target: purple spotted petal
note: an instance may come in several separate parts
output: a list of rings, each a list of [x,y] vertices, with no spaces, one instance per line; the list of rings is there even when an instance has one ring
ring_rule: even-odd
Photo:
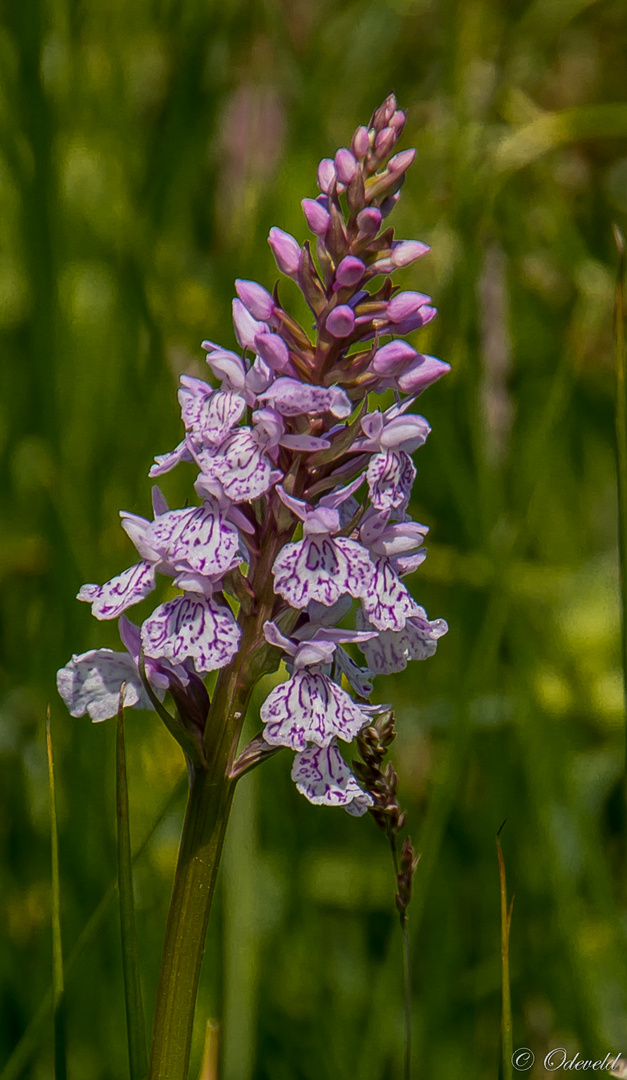
[[[212,577],[219,578],[233,566],[237,558],[240,544],[238,531],[235,525],[227,521],[220,513],[217,503],[213,500],[208,500],[200,507],[191,507],[167,512],[156,519],[148,528],[146,538],[151,546],[178,570],[185,569]]]
[[[181,376],[182,386],[178,394],[184,423],[187,430],[198,436],[205,444],[220,445],[238,423],[245,409],[245,401],[240,395],[228,390],[213,390],[205,382],[186,376]]]
[[[373,803],[372,796],[360,788],[355,778],[349,769],[335,744],[331,744],[327,748],[309,747],[296,755],[291,774],[299,792],[315,805],[342,806],[356,816],[362,816]]]
[[[423,660],[431,656],[436,652],[438,639],[446,633],[448,628],[444,620],[429,621],[423,608],[418,608],[416,614],[407,620],[404,629],[398,632],[391,630],[382,631],[379,635],[360,646],[370,669],[375,675],[396,673],[405,669],[409,660]],[[359,609],[356,614],[356,626],[369,630],[370,625],[364,612]]]
[[[405,451],[389,449],[384,453],[377,454],[372,457],[367,470],[367,478],[370,496],[373,506],[377,509],[388,509],[400,507],[407,503],[416,474],[416,470],[410,457]]]
[[[345,391],[336,386],[328,387],[315,386],[302,383],[295,379],[280,377],[272,385],[260,398],[269,402],[282,416],[316,415],[329,412],[342,420],[352,413],[352,405]]]
[[[149,471],[149,477],[155,477],[167,473],[182,461],[194,461],[185,439],[172,451],[162,455],[155,456],[155,463]]]
[[[188,658],[193,659],[197,672],[206,672],[220,668],[229,663],[238,649],[241,633],[230,609],[210,599],[197,595],[185,595],[160,605],[140,629],[145,656],[181,663]]]
[[[227,498],[235,503],[257,498],[263,494],[280,478],[281,474],[275,475],[271,459],[263,451],[254,435],[248,429],[242,429],[231,436],[223,443],[218,454],[201,453],[198,458],[203,474],[209,478],[219,480]]]
[[[326,748],[335,737],[350,742],[370,719],[347,694],[327,676],[318,672],[300,671],[287,681],[273,689],[259,712],[265,725],[264,738],[269,744],[288,746],[297,751],[303,751],[309,741]]]
[[[77,599],[91,603],[93,615],[100,620],[116,618],[127,608],[141,601],[155,588],[155,571],[153,565],[143,561],[129,568],[103,585],[87,584],[82,587],[77,595]]]
[[[100,649],[73,656],[72,660],[57,673],[57,688],[71,715],[77,717],[88,713],[92,721],[98,722],[117,715],[121,684],[126,683],[124,706],[151,709],[153,708],[144,690],[136,663],[128,653],[118,653],[108,649]]]
[[[335,604],[345,592],[357,598],[363,596],[370,586],[374,572],[374,568],[366,549],[356,541],[313,534],[298,542],[285,545],[274,562],[275,591],[282,596],[295,608],[304,608],[311,601],[317,601],[327,606]]]
[[[399,631],[403,629],[408,618],[420,610],[408,591],[395,572],[390,562],[384,558],[378,558],[375,562],[375,572],[369,590],[362,598],[362,605],[371,624],[379,630],[392,630]]]

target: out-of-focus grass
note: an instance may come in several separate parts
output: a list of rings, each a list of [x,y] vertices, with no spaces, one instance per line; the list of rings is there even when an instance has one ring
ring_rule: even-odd
[[[396,214],[398,236],[421,236],[433,250],[403,281],[433,295],[441,316],[415,342],[452,363],[454,372],[420,402],[434,429],[419,455],[414,514],[433,528],[429,557],[411,585],[428,612],[451,623],[436,658],[380,683],[378,694],[397,705],[400,731],[395,759],[421,859],[410,921],[415,979],[415,1063],[425,1077],[494,1077],[499,1060],[499,897],[493,834],[507,815],[504,851],[517,905],[510,948],[514,1043],[542,1053],[561,1044],[595,1057],[625,1048],[625,818],[621,795],[623,712],[618,624],[611,314],[614,261],[610,223],[627,213],[627,111],[624,80],[625,10],[621,1],[516,3],[386,0],[369,3],[136,2],[132,5],[31,1],[4,7],[0,36],[0,641],[0,911],[0,1062],[7,1059],[49,984],[50,867],[43,716],[51,699],[55,726],[64,944],[68,953],[115,873],[114,726],[67,718],[55,696],[54,673],[72,653],[115,642],[115,627],[95,622],[73,596],[84,581],[102,581],[128,564],[131,548],[118,525],[117,510],[149,511],[149,461],[179,441],[176,379],[181,371],[202,374],[202,338],[234,344],[228,314],[236,275],[273,283],[275,273],[265,236],[272,223],[305,238],[298,200],[313,193],[316,161],[340,147],[392,87],[410,112],[406,142],[419,150]],[[398,1077],[402,1055],[401,958],[385,844],[370,823],[310,807],[294,791],[286,758],[280,754],[241,784],[210,933],[198,1011],[196,1062],[200,1061],[206,1019],[220,1017],[220,1054],[224,1080]],[[124,1008],[115,913],[67,982],[69,1075],[114,1080],[125,1074]],[[179,753],[154,716],[131,713],[126,718],[131,811],[137,836],[145,832],[180,770]],[[141,958],[148,1011],[153,1001],[180,814],[172,812],[137,869],[136,886]],[[174,506],[190,494],[189,475],[179,468],[162,485]],[[23,1074],[37,1080],[51,1073],[51,1035]]]

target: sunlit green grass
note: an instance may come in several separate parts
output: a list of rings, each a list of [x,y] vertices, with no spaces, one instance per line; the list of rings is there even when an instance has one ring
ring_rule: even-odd
[[[494,835],[501,823],[509,890],[516,889],[510,956],[514,1046],[529,1046],[539,1060],[554,1045],[597,1058],[627,1048],[623,711],[616,543],[612,307],[616,255],[610,226],[627,212],[627,111],[624,74],[625,12],[622,2],[514,3],[383,0],[368,4],[147,3],[32,3],[5,7],[0,28],[0,778],[0,1070],[51,984],[50,833],[44,722],[47,701],[52,707],[60,852],[62,933],[66,959],[115,875],[115,726],[70,719],[55,695],[55,671],[75,652],[116,643],[115,627],[95,621],[74,596],[84,581],[103,581],[129,564],[132,548],[119,526],[118,509],[149,512],[149,462],[179,441],[178,374],[204,374],[203,337],[234,345],[229,308],[236,276],[274,284],[275,270],[265,237],[273,223],[305,239],[299,199],[315,194],[316,162],[345,143],[392,87],[410,114],[404,142],[419,149],[396,213],[397,235],[430,242],[432,253],[404,274],[403,284],[432,294],[441,314],[414,344],[450,362],[454,371],[419,402],[434,431],[418,455],[413,515],[431,527],[428,559],[410,583],[417,600],[451,626],[435,658],[376,684],[380,699],[396,704],[399,733],[393,753],[420,863],[410,921],[414,978],[414,1056],[416,1076],[496,1078],[500,1051],[500,896]],[[285,754],[240,782],[210,930],[198,1009],[194,1068],[199,1067],[207,1019],[218,1020],[222,1080],[394,1080],[401,1075],[403,1034],[401,951],[385,840],[371,822],[311,807],[294,791]],[[68,1076],[116,1080],[128,1074],[118,917],[113,903],[95,939],[66,976]],[[129,711],[125,720],[133,840],[144,837],[183,769],[182,756],[155,716]],[[153,1004],[182,805],[176,804],[135,866],[138,934],[147,1017]],[[51,1020],[20,1075],[45,1080],[53,1073]],[[183,466],[162,482],[172,506],[194,493]]]

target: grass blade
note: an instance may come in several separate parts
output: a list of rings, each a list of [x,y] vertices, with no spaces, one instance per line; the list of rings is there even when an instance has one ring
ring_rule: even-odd
[[[621,592],[623,691],[627,716],[627,372],[627,361],[625,335],[625,314],[624,291],[625,245],[624,237],[618,227],[614,224],[614,234],[619,256],[618,261],[614,315],[616,399],[615,411],[618,505],[618,527],[619,561]],[[625,757],[625,793],[627,798],[627,751]]]
[[[124,698],[125,684],[121,688],[117,719],[116,762],[117,853],[118,857],[118,883],[120,918],[130,1074],[131,1080],[143,1080],[147,1073],[148,1067],[144,1015],[139,966],[139,955],[135,920],[129,814],[124,733]]]
[[[0,1074],[0,1080],[19,1080],[36,1050],[44,1027],[53,1009],[53,992],[51,986],[44,996],[40,1004],[10,1056]],[[117,878],[111,883],[85,925],[68,957],[65,967],[65,979],[70,979],[81,956],[96,938],[117,894]],[[133,856],[133,864],[142,855],[157,829],[187,786],[187,772],[182,773]]]
[[[206,1023],[205,1039],[201,1066],[198,1078],[198,1080],[218,1080],[218,1053],[219,1025],[214,1021],[209,1019]]]
[[[50,726],[50,708],[48,707],[46,718],[46,738],[50,802],[51,834],[52,907],[52,993],[54,1044],[54,1080],[66,1080],[67,1076],[63,960],[60,915],[60,890],[58,834],[53,753]]]
[[[513,904],[513,896],[508,908],[505,866],[500,840],[500,834],[505,823],[504,821],[497,833],[496,842],[499,866],[500,893],[501,933],[502,1010],[501,1018],[502,1080],[512,1080],[513,1074],[512,1068],[513,1046],[509,960],[509,950],[510,932]]]

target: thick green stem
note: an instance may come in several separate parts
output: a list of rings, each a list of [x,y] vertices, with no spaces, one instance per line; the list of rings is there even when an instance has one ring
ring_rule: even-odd
[[[258,604],[254,613],[244,619],[240,650],[234,661],[219,673],[203,738],[206,766],[191,767],[190,789],[166,930],[153,1027],[149,1080],[187,1080],[196,998],[208,922],[235,784],[231,774],[241,730],[253,687],[267,665],[268,646],[264,644],[263,623],[271,617],[274,599],[270,569],[287,535],[276,532],[273,520],[268,518],[253,585]]]
[[[224,760],[220,771],[217,760],[211,769],[195,771],[192,778],[165,938],[159,986],[155,1011],[149,1080],[187,1080],[195,1005],[207,927],[219,861],[225,836],[232,797],[233,785],[225,777]]]

